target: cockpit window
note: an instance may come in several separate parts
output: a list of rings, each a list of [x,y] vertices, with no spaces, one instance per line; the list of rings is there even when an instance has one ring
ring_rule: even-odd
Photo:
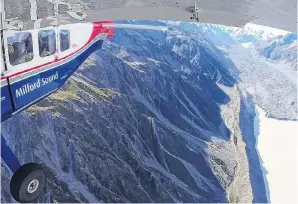
[[[69,49],[70,45],[70,35],[69,30],[60,30],[60,51],[62,52],[68,49]]]
[[[16,65],[27,62],[32,60],[34,55],[33,54],[32,34],[29,32],[22,32],[18,33],[15,33],[14,36],[11,36],[7,38],[8,43],[8,47],[9,61],[11,65]]]
[[[41,30],[38,35],[39,45],[39,51],[40,57],[44,57],[54,55],[56,51],[56,40],[55,31],[53,30]]]

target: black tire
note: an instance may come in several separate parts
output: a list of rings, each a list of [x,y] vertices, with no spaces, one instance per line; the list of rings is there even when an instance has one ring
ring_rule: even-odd
[[[11,180],[10,185],[10,191],[13,198],[17,201],[21,203],[25,203],[32,202],[39,197],[39,196],[43,191],[45,186],[46,178],[45,172],[41,165],[34,163],[27,163],[20,167],[14,174]],[[31,186],[29,189],[29,185]]]

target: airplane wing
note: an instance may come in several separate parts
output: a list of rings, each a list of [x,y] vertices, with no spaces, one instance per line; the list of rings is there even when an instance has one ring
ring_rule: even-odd
[[[9,28],[28,29],[34,27],[41,27],[56,24],[72,23],[78,21],[124,20],[166,20],[189,21],[194,21],[240,27],[244,26],[248,22],[285,30],[297,33],[297,0],[0,0],[4,2],[4,27]]]

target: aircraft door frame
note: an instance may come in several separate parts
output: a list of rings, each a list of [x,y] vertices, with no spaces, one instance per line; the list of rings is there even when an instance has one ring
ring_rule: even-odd
[[[5,54],[5,50],[3,50],[4,46],[3,35],[3,30],[1,30],[0,37],[0,53],[1,79],[0,86],[1,84],[1,122],[11,115],[13,113],[14,109],[12,97],[9,84],[8,78],[2,78],[3,74],[7,71],[7,68],[5,64],[6,62]]]

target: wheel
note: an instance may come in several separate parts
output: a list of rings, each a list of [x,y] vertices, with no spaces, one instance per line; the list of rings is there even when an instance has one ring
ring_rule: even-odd
[[[12,197],[17,201],[21,203],[33,202],[42,193],[45,186],[46,177],[45,172],[41,165],[34,163],[27,163],[20,167],[14,174],[11,180],[10,185],[10,189]]]

